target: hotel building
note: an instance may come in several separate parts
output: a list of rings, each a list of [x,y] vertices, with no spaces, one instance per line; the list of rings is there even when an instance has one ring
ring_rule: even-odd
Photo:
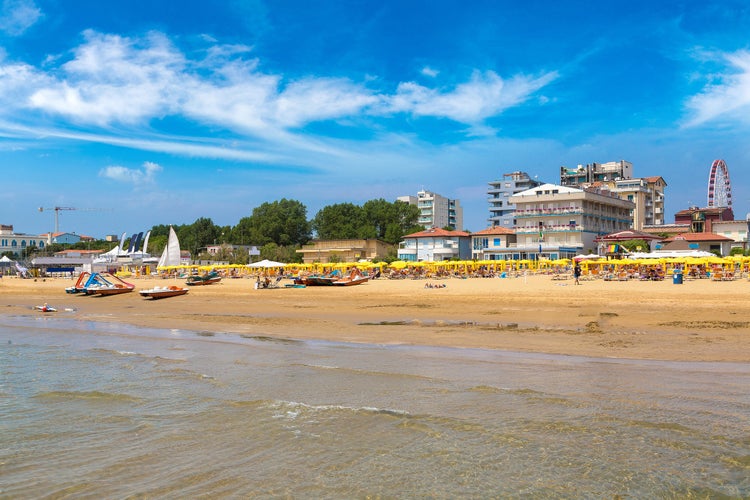
[[[623,199],[605,188],[594,188],[582,189],[551,184],[544,184],[511,196],[511,201],[516,205],[516,243],[505,250],[498,252],[494,257],[514,260],[547,258],[551,259],[570,258],[577,254],[597,251],[596,237],[631,228],[632,224],[631,214],[635,207],[633,202]]]
[[[437,227],[441,228],[448,227],[455,229],[461,229],[463,226],[463,211],[459,200],[453,200],[430,191],[422,190],[418,192],[416,197],[412,196],[402,196],[397,198],[398,201],[402,201],[417,206],[420,214],[417,223],[422,226],[428,228]]]
[[[509,229],[513,228],[516,222],[514,218],[515,210],[515,206],[511,201],[511,197],[517,193],[537,186],[543,183],[533,179],[525,172],[519,171],[514,172],[503,174],[502,180],[493,181],[489,182],[488,196],[490,216],[488,220],[491,227],[500,226]]]

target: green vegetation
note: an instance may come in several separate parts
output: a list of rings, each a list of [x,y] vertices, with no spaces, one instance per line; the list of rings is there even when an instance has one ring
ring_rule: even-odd
[[[249,216],[242,217],[235,226],[218,226],[209,218],[200,218],[191,224],[173,226],[183,249],[188,250],[196,259],[224,261],[239,264],[248,263],[249,257],[245,249],[231,246],[253,245],[259,247],[261,258],[285,262],[301,262],[303,256],[295,251],[311,240],[314,234],[319,239],[379,239],[392,244],[398,243],[404,235],[425,229],[417,224],[419,213],[417,207],[400,201],[391,203],[382,199],[370,200],[360,206],[348,203],[330,205],[321,209],[310,222],[307,218],[307,208],[300,201],[284,199],[255,207]],[[33,246],[26,249],[24,258],[42,254],[49,255],[66,249],[111,250],[116,242],[96,240],[80,242],[72,245],[58,244],[48,245],[43,251]],[[153,255],[159,255],[167,244],[170,225],[157,225],[152,227],[147,250]],[[209,255],[205,250],[210,246],[227,244],[216,255]]]

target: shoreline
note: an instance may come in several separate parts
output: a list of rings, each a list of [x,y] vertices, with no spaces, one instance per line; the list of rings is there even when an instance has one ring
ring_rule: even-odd
[[[127,279],[136,285],[136,292],[109,297],[66,294],[64,289],[75,281],[61,278],[33,279],[4,278],[0,280],[0,296],[6,305],[5,314],[37,314],[29,308],[45,303],[74,312],[60,312],[66,319],[123,323],[141,327],[234,333],[283,339],[315,340],[382,345],[419,345],[441,347],[474,348],[603,358],[678,361],[750,362],[750,305],[745,297],[750,284],[747,280],[724,282],[697,280],[675,286],[671,281],[653,282],[628,281],[624,282],[587,281],[575,286],[572,280],[556,281],[546,274],[515,278],[482,278],[430,280],[447,285],[443,288],[425,288],[426,280],[376,280],[353,287],[323,287],[287,288],[266,289],[254,290],[254,279],[225,279],[214,285],[191,287],[188,295],[158,300],[143,299],[137,291],[155,286],[184,285],[182,280],[148,277]]]

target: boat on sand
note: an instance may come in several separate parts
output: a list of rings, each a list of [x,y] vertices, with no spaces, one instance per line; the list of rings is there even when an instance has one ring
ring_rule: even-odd
[[[347,275],[342,277],[338,270],[326,275],[314,275],[300,276],[294,280],[295,284],[310,286],[349,286],[361,284],[367,282],[370,278],[370,276],[363,275],[355,266]]]
[[[349,286],[358,285],[367,282],[370,278],[370,276],[363,275],[355,266],[348,275],[341,278],[333,282],[332,285],[337,286]]]
[[[134,291],[135,285],[127,282],[114,275],[107,273],[93,273],[86,282],[81,291],[87,295],[97,295],[104,296],[117,295]]]
[[[186,281],[186,285],[194,286],[203,285],[208,285],[212,284],[217,283],[221,281],[221,277],[215,272],[213,271],[204,275],[196,275],[188,277]]]
[[[140,295],[146,298],[158,299],[172,297],[187,294],[189,290],[185,288],[174,285],[166,287],[156,287],[139,291]]]

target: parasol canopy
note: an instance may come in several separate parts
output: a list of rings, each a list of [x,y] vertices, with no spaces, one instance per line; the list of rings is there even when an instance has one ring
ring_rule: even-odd
[[[249,264],[247,267],[254,268],[270,268],[285,267],[287,264],[265,259],[258,262]]]

